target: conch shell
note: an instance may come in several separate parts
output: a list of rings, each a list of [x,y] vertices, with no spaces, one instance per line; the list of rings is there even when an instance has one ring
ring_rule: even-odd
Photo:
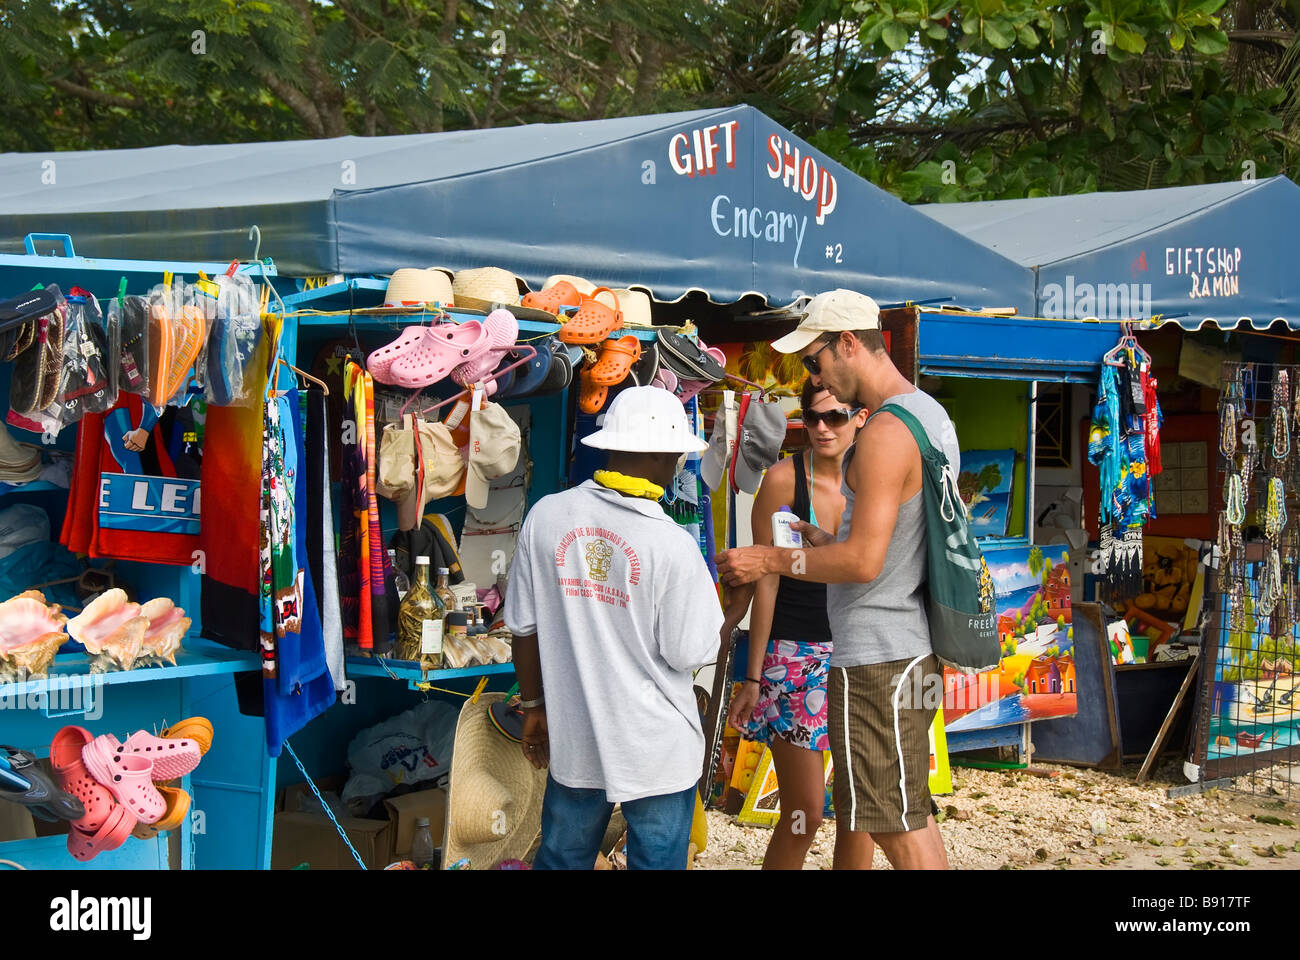
[[[32,590],[0,603],[0,673],[8,677],[24,678],[36,674],[43,674],[52,662],[57,651],[68,638],[63,629],[68,618],[61,613],[58,605],[47,606],[42,592]]]
[[[99,658],[92,662],[92,672],[100,672],[110,667],[126,670],[131,669],[140,655],[149,621],[142,613],[141,604],[128,601],[125,591],[114,587],[88,603],[80,615],[67,622],[68,632],[74,639],[83,644],[92,658]]]
[[[168,662],[176,666],[175,656],[192,623],[191,618],[186,617],[184,609],[176,606],[170,598],[160,597],[144,603],[141,614],[150,621],[143,640],[143,656],[153,662]]]

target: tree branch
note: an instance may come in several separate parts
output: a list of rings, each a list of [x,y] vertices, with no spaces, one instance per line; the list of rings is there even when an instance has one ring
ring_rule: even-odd
[[[129,109],[137,109],[142,105],[136,99],[99,91],[62,78],[53,78],[49,81],[55,88],[86,101],[111,106],[123,107]]]

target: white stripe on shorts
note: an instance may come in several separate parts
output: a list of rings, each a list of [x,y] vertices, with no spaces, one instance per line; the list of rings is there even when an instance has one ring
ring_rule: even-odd
[[[856,830],[856,801],[852,763],[852,754],[849,730],[849,712],[848,708],[849,698],[848,678],[847,669],[840,667],[843,683],[843,727],[845,742],[845,753],[849,767],[847,771],[850,796],[850,816],[849,831]]]
[[[898,705],[900,693],[910,671],[914,666],[929,654],[925,654],[914,659],[903,673],[892,697],[894,716],[894,728],[900,773],[899,787],[902,797],[902,823],[904,832],[908,829],[907,824],[908,802],[904,758],[901,743],[901,732],[899,726]]]

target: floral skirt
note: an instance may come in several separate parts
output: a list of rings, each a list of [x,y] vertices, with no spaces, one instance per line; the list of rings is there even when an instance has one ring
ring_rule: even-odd
[[[827,723],[828,700],[827,689],[828,663],[832,647],[830,643],[780,640],[770,642],[764,661],[758,698],[753,714],[739,730],[743,738],[768,744],[774,735],[793,745],[813,750],[826,750],[830,748]]]

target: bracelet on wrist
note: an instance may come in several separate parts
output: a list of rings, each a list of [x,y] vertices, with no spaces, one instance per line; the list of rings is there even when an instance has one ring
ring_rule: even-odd
[[[757,678],[751,677],[746,677],[745,680],[746,682],[750,682],[761,685],[761,680]]]
[[[520,700],[520,707],[524,709],[530,709],[544,705],[544,697],[539,697],[533,700]]]

